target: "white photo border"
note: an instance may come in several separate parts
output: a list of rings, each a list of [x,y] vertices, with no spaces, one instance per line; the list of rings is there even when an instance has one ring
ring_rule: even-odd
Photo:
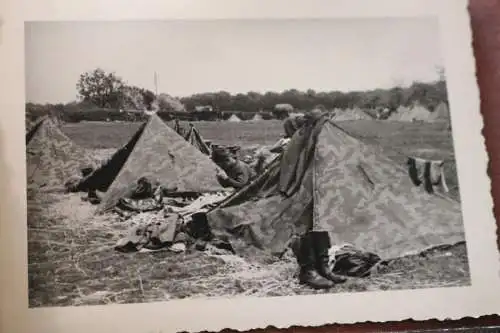
[[[0,40],[1,93],[0,126],[0,191],[3,195],[0,205],[0,289],[0,332],[42,332],[46,333],[71,332],[139,332],[218,331],[225,328],[244,330],[264,327],[317,326],[332,323],[380,322],[406,320],[455,319],[500,313],[500,261],[496,241],[496,230],[490,182],[487,172],[488,158],[482,134],[483,120],[479,110],[480,100],[476,77],[467,0],[307,0],[71,0],[3,0]],[[26,203],[24,130],[25,98],[24,21],[71,21],[197,19],[296,18],[422,17],[433,16],[438,17],[448,89],[455,149],[472,283],[470,287],[409,290],[263,298],[243,297],[196,300],[178,300],[160,303],[28,309]]]

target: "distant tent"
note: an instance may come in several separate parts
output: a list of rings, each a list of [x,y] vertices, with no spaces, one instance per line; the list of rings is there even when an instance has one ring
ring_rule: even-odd
[[[77,145],[59,129],[52,118],[48,117],[44,117],[34,125],[32,129],[26,134],[26,152],[27,174],[27,181],[29,185],[35,185],[39,187],[58,187],[63,188],[65,182],[74,175],[79,175],[82,168],[95,166],[97,162],[92,153],[86,149]]]
[[[445,244],[456,244],[465,240],[460,203],[444,195],[427,193],[423,187],[413,184],[406,169],[392,160],[378,147],[365,144],[347,133],[333,122],[327,121],[317,124],[312,133],[319,133],[308,153],[314,156],[311,163],[304,164],[304,177],[293,178],[297,191],[287,192],[280,178],[283,172],[290,171],[290,167],[282,167],[278,158],[269,168],[252,183],[231,196],[207,214],[208,222],[215,237],[241,238],[246,242],[234,242],[236,252],[243,251],[248,244],[278,255],[284,252],[293,236],[305,226],[318,222],[329,227],[332,244],[350,243],[356,248],[375,253],[383,259],[390,259]],[[301,155],[287,161],[294,163],[301,159]],[[293,136],[290,145],[301,136]]]
[[[355,109],[351,109],[341,110],[337,112],[333,119],[336,121],[341,121],[362,120],[369,120],[373,119],[373,118],[359,108],[353,108]]]
[[[226,121],[233,122],[240,122],[241,120],[237,115],[233,114],[232,114],[230,118]]]
[[[120,149],[100,168],[96,170],[79,186],[81,190],[95,189],[106,193],[96,213],[101,213],[114,207],[118,201],[140,177],[151,177],[170,187],[176,187],[178,192],[198,192],[198,193],[219,191],[223,190],[216,178],[217,167],[210,158],[201,152],[179,135],[156,115],[152,115],[149,120],[140,127],[127,144]]]
[[[355,108],[353,109],[352,110],[352,115],[355,121],[356,120],[371,120],[375,118],[369,114],[361,109],[362,108]]]
[[[422,121],[426,122],[431,121],[432,115],[432,113],[426,108],[420,105],[416,104],[411,110],[412,122],[413,120],[418,121]]]
[[[194,146],[204,154],[209,156],[211,155],[211,151],[209,147],[205,142],[201,136],[199,132],[193,124],[190,124],[190,127],[186,136],[185,135],[185,140],[192,144]]]
[[[428,122],[432,121],[433,115],[428,109],[421,105],[416,104],[411,107],[407,107],[401,106],[397,109],[397,112],[391,115],[388,120],[406,122],[421,121]]]
[[[254,121],[261,121],[263,120],[262,116],[258,113],[257,112],[251,120]]]
[[[177,134],[185,138],[186,138],[187,134],[188,136],[189,129],[186,129],[184,125],[183,127],[180,122],[176,119],[174,122],[174,124],[173,128]]]
[[[389,116],[387,120],[392,121],[412,121],[412,116],[410,108],[401,105],[397,108],[396,112],[394,112]]]
[[[332,112],[332,119],[335,119],[335,117],[343,112],[343,110],[339,108],[334,108],[334,110]]]
[[[450,116],[448,107],[446,103],[445,102],[441,102],[435,109],[432,113],[432,120],[435,121],[448,121],[450,120]]]
[[[189,128],[186,128],[186,126],[182,126],[179,121],[175,120],[173,128],[176,133],[182,137],[187,141],[197,148],[206,155],[211,155],[210,147],[204,141],[196,127],[191,123],[189,124]]]

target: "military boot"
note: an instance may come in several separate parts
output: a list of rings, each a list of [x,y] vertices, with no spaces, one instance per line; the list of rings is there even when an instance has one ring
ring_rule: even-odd
[[[298,263],[300,268],[299,277],[299,282],[308,286],[314,289],[328,289],[334,286],[334,283],[323,277],[316,272],[315,262],[314,260],[315,258],[311,242],[311,238],[309,234],[307,234],[300,238],[300,243],[296,249],[296,254]]]
[[[346,281],[346,278],[335,274],[330,270],[329,265],[329,254],[328,252],[331,246],[330,240],[328,232],[311,232],[315,258],[317,272],[323,277],[335,283],[342,283]]]

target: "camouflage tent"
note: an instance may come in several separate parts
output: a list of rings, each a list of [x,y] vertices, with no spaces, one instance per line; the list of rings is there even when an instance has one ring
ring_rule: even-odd
[[[30,119],[27,117],[25,117],[25,132],[26,134],[30,132],[35,123]]]
[[[92,167],[96,165],[96,161],[92,156],[91,152],[77,145],[60,130],[51,118],[45,117],[36,123],[26,135],[27,181],[29,185],[33,184],[39,187],[59,187],[63,188],[64,182],[73,176],[80,174],[80,170],[85,167]]]
[[[304,163],[304,174],[296,192],[288,195],[280,189],[280,175],[289,168],[279,157],[269,168],[252,183],[227,199],[207,214],[208,223],[216,236],[236,237],[243,238],[247,243],[276,254],[281,254],[293,236],[304,232],[308,221],[328,226],[333,244],[349,243],[357,248],[376,253],[384,259],[394,258],[412,252],[443,244],[450,244],[465,241],[460,204],[445,195],[427,193],[424,189],[413,184],[404,167],[394,162],[378,147],[365,144],[347,133],[330,120],[326,120],[318,129],[310,160]],[[296,133],[290,144],[298,138]]]
[[[142,177],[151,177],[170,187],[175,187],[180,192],[211,192],[223,190],[216,178],[216,165],[206,156],[180,136],[160,119],[157,115],[153,114],[147,122],[141,126],[126,145],[120,149],[100,168],[96,170],[78,186],[82,189],[95,189],[106,193],[96,212],[103,212],[115,206],[118,201],[137,180]]]
[[[205,142],[201,136],[201,135],[195,126],[191,123],[189,123],[189,127],[181,125],[179,121],[175,121],[173,127],[176,133],[183,137],[187,141],[200,150],[203,154],[211,156],[211,150],[209,146]]]
[[[211,151],[209,147],[202,138],[199,132],[194,125],[190,124],[190,127],[184,139],[190,143],[204,154],[209,156],[211,155]]]

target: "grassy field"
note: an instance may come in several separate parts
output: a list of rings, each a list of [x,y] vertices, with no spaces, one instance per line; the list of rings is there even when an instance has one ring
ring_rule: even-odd
[[[80,194],[49,193],[42,196],[35,196],[29,203],[29,293],[31,306],[58,306],[146,302],[193,297],[250,295],[255,296],[278,296],[314,293],[298,284],[295,277],[297,266],[291,254],[280,260],[250,249],[247,255],[240,257],[224,254],[209,254],[190,250],[182,254],[175,254],[168,251],[128,254],[118,253],[113,250],[116,241],[127,233],[132,225],[111,215],[92,216],[92,207],[81,201]],[[465,245],[461,244],[422,255],[396,260],[368,279],[352,279],[329,292],[344,292],[468,285],[469,275]],[[449,159],[448,178],[453,197],[458,197],[458,187],[450,132],[442,125],[364,121],[340,123],[346,130],[368,142],[380,144],[395,161],[404,162],[405,154]],[[282,125],[278,120],[256,123],[224,123],[224,131],[214,123],[206,122],[195,123],[204,138],[222,144],[238,144],[244,147],[274,143],[282,134]],[[110,151],[124,144],[138,127],[138,123],[82,123],[65,125],[63,129],[74,141],[89,148]]]
[[[242,122],[238,123],[224,122],[223,132],[221,130],[220,123],[214,122],[192,122],[200,132],[204,139],[214,141],[214,143],[225,145],[240,144],[245,146],[249,146],[266,144],[273,144],[282,134],[282,122],[275,120],[261,122]],[[77,143],[85,147],[98,149],[113,148],[119,147],[127,142],[130,137],[139,127],[141,123],[99,122],[93,123],[85,123],[67,124],[63,127],[63,131]],[[166,123],[173,125],[171,121]]]

